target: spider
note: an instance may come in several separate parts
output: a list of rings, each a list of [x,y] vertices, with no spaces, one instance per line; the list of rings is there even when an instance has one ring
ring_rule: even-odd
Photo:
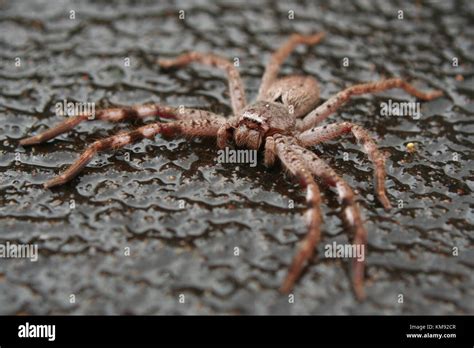
[[[279,69],[287,57],[298,45],[316,45],[324,38],[325,32],[307,35],[295,33],[274,52],[266,66],[255,103],[247,104],[244,87],[238,70],[229,60],[211,53],[189,52],[172,59],[158,59],[157,63],[164,69],[179,67],[195,62],[221,69],[227,73],[233,115],[227,118],[208,111],[152,104],[105,109],[96,112],[95,119],[114,122],[152,116],[163,118],[169,121],[147,124],[129,132],[124,132],[93,142],[66,171],[46,182],[43,187],[48,188],[66,183],[76,176],[98,152],[122,147],[144,138],[152,139],[158,134],[165,136],[181,135],[191,137],[215,137],[219,148],[230,146],[264,151],[264,165],[272,166],[277,158],[287,172],[298,179],[302,188],[306,190],[307,209],[305,216],[308,232],[299,245],[280,290],[284,293],[289,293],[312,257],[321,237],[322,216],[320,208],[321,200],[318,181],[335,190],[342,207],[343,218],[354,245],[366,245],[367,235],[353,189],[328,165],[308,147],[351,133],[363,148],[374,165],[375,194],[387,212],[391,207],[385,188],[385,156],[378,150],[375,142],[364,128],[351,122],[320,124],[354,96],[367,93],[374,93],[399,87],[420,100],[430,100],[442,96],[442,91],[423,92],[398,77],[355,85],[343,90],[319,105],[319,84],[313,77],[297,75],[278,78]],[[81,122],[90,120],[89,115],[81,114],[68,119],[40,134],[20,140],[20,145],[32,145],[46,141],[72,129]],[[364,260],[353,258],[350,275],[353,291],[358,300],[365,299],[364,280]]]

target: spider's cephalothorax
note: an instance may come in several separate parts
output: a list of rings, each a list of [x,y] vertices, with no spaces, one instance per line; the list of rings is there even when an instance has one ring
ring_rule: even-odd
[[[290,76],[277,78],[281,64],[298,44],[315,45],[324,37],[323,33],[310,35],[293,34],[272,56],[265,69],[256,102],[247,107],[244,88],[237,68],[225,58],[212,54],[193,52],[183,54],[174,59],[163,59],[158,61],[162,68],[179,67],[194,61],[226,70],[228,76],[233,116],[228,118],[206,111],[194,109],[185,109],[155,104],[100,110],[95,119],[115,122],[133,118],[159,117],[173,121],[151,123],[130,132],[122,133],[94,142],[65,172],[43,184],[46,188],[63,184],[76,176],[99,151],[122,147],[143,138],[152,138],[158,134],[193,136],[209,136],[217,138],[217,145],[222,148],[232,141],[238,146],[257,150],[263,147],[265,164],[271,166],[277,157],[290,174],[298,178],[302,187],[306,189],[308,233],[300,245],[281,288],[282,292],[289,292],[312,256],[321,236],[320,230],[322,219],[320,208],[321,198],[318,184],[314,178],[336,191],[342,207],[342,214],[352,239],[351,243],[366,246],[367,235],[353,190],[338,174],[313,152],[306,148],[350,133],[356,138],[375,166],[374,176],[376,196],[387,211],[392,207],[385,191],[385,156],[378,151],[376,144],[365,129],[350,122],[333,123],[320,126],[322,122],[355,95],[378,92],[393,88],[401,88],[410,94],[422,100],[430,100],[442,95],[440,91],[422,92],[403,80],[396,78],[360,84],[345,89],[318,106],[319,96],[319,86],[314,78],[307,76]],[[20,141],[20,145],[32,145],[48,140],[71,129],[81,122],[90,120],[88,115],[80,115],[71,118],[40,134]],[[364,260],[352,259],[352,284],[358,300],[364,298]]]
[[[231,129],[227,129],[227,135],[232,134],[236,145],[253,149],[259,149],[266,137],[276,134],[292,134],[295,129],[296,123],[296,117],[300,117],[305,115],[312,110],[319,100],[319,85],[313,77],[293,75],[279,79],[272,84],[268,89],[259,94],[256,102],[247,106],[241,111],[239,116]]]
[[[258,101],[244,108],[240,116],[231,130],[235,144],[240,147],[258,150],[261,146],[265,138],[276,133],[288,133],[294,130],[295,124],[294,118],[289,116],[288,108],[284,105],[280,103],[262,101]]]

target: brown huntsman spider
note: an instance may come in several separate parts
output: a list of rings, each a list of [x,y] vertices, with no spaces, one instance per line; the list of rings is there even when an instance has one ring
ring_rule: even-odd
[[[298,44],[315,45],[323,39],[324,32],[310,35],[294,34],[274,53],[266,66],[256,101],[248,105],[240,75],[237,69],[229,60],[211,53],[188,52],[173,59],[159,59],[158,64],[163,68],[182,67],[192,62],[196,62],[224,70],[228,77],[233,115],[229,118],[207,111],[154,104],[105,109],[97,112],[94,119],[113,122],[153,116],[173,121],[151,123],[129,132],[124,132],[96,141],[85,150],[76,162],[63,173],[46,182],[43,187],[48,188],[66,183],[76,176],[98,152],[122,147],[144,138],[153,139],[158,133],[167,136],[179,135],[191,137],[216,137],[219,149],[233,144],[237,147],[264,151],[264,164],[271,167],[277,157],[289,173],[299,179],[300,185],[306,189],[307,211],[305,215],[308,231],[299,247],[280,290],[286,294],[290,291],[314,252],[321,238],[322,217],[320,208],[321,198],[317,181],[335,189],[341,204],[344,219],[351,236],[352,244],[366,246],[367,234],[353,190],[338,174],[308,147],[351,133],[363,148],[374,165],[375,193],[385,210],[392,208],[385,189],[385,156],[378,150],[375,142],[364,127],[348,122],[319,125],[354,96],[366,93],[374,93],[399,87],[419,99],[430,100],[441,95],[441,91],[422,92],[398,77],[355,85],[340,92],[319,105],[319,85],[313,77],[295,75],[278,78],[280,67],[286,58]],[[31,145],[41,143],[72,129],[81,122],[89,120],[89,115],[82,114],[72,117],[40,134],[21,140],[20,145]],[[351,280],[357,299],[364,299],[364,262],[353,258]]]

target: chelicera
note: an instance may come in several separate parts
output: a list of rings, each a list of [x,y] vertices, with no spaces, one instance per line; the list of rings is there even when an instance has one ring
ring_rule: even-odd
[[[367,235],[353,190],[338,174],[309,148],[313,146],[350,133],[357,139],[374,165],[375,193],[383,207],[388,211],[391,207],[385,188],[385,157],[378,149],[373,139],[363,127],[349,122],[331,123],[320,126],[321,122],[341,107],[353,96],[368,93],[374,93],[398,87],[421,100],[431,100],[441,95],[441,91],[422,92],[400,78],[394,78],[355,85],[340,92],[323,103],[319,104],[319,85],[313,77],[295,75],[279,78],[278,74],[282,63],[298,44],[315,45],[323,39],[324,32],[310,35],[294,34],[274,52],[266,66],[256,101],[247,105],[244,87],[238,69],[228,60],[215,54],[194,52],[185,53],[173,59],[159,59],[158,64],[165,69],[184,66],[192,62],[197,62],[224,70],[228,77],[233,116],[225,117],[208,111],[153,104],[99,110],[94,119],[115,122],[136,118],[159,117],[168,121],[151,123],[129,132],[120,133],[95,142],[62,174],[46,182],[43,187],[48,188],[66,183],[76,176],[98,152],[122,147],[144,138],[152,139],[158,134],[170,136],[215,137],[219,148],[235,145],[240,148],[264,151],[264,164],[271,167],[277,158],[291,175],[295,176],[306,191],[307,211],[305,215],[308,231],[300,244],[280,290],[286,293],[291,290],[320,241],[322,220],[320,207],[321,200],[318,182],[335,189],[342,206],[343,216],[352,239],[352,244],[366,245]],[[20,145],[33,145],[49,140],[71,129],[83,121],[89,121],[89,115],[84,114],[69,118],[58,125],[40,134],[21,140]],[[352,283],[357,299],[364,299],[364,261],[353,259],[352,264]]]

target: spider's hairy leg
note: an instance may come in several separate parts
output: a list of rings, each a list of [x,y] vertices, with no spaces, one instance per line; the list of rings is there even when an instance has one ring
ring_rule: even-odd
[[[276,150],[275,139],[271,136],[270,136],[265,139],[264,158],[264,162],[265,166],[270,167],[274,164],[276,157]]]
[[[370,93],[378,93],[390,89],[399,88],[404,90],[411,95],[419,99],[428,101],[440,97],[443,93],[439,90],[433,90],[428,92],[424,92],[417,89],[412,85],[405,81],[399,78],[393,78],[379,81],[360,84],[352,86],[338,93],[319,106],[303,118],[297,122],[297,129],[303,131],[315,126],[328,117],[349,100],[352,96]]]
[[[231,101],[233,113],[237,115],[246,105],[246,101],[245,90],[238,69],[227,59],[215,54],[207,53],[193,52],[185,53],[173,59],[159,59],[158,63],[161,67],[166,68],[179,67],[187,65],[195,61],[208,66],[216,67],[223,70],[227,73]]]
[[[40,134],[20,140],[20,145],[32,145],[41,143],[51,139],[59,135],[69,131],[82,122],[86,121],[99,120],[111,122],[118,122],[130,119],[143,118],[151,116],[157,116],[165,118],[178,119],[196,119],[214,117],[218,116],[203,110],[179,108],[168,106],[164,106],[157,104],[146,104],[127,107],[103,109],[97,112],[92,120],[89,115],[81,115],[69,117],[64,121]]]
[[[378,150],[375,142],[367,131],[361,126],[348,122],[343,122],[341,123],[335,123],[312,128],[297,135],[300,144],[306,147],[312,146],[322,142],[328,141],[347,133],[351,132],[362,146],[369,158],[374,163],[374,178],[376,195],[386,211],[390,210],[391,206],[390,202],[386,194],[385,181],[386,176],[385,167],[385,156]]]
[[[226,122],[222,122],[217,132],[217,145],[219,149],[223,149],[231,144],[234,129],[236,128],[238,124],[239,118],[238,116],[233,116],[228,119],[223,120]]]
[[[166,135],[170,135],[179,134],[187,136],[216,136],[221,120],[219,119],[204,119],[200,120],[183,120],[166,123],[154,123],[146,125],[129,132],[121,133],[109,137],[95,142],[84,151],[77,161],[76,161],[63,173],[45,183],[43,187],[47,188],[63,184],[69,181],[77,175],[92,159],[98,152],[119,148],[144,138],[148,138],[152,139],[156,134],[160,133]]]
[[[291,145],[288,144],[285,137],[278,135],[274,136],[276,154],[289,172],[300,180],[300,185],[306,189],[306,200],[308,209],[305,215],[308,228],[308,233],[299,245],[298,250],[294,257],[286,277],[280,289],[284,293],[290,292],[294,284],[301,274],[308,260],[312,257],[321,237],[320,227],[322,223],[322,219],[320,207],[321,201],[319,188],[310,171],[305,165],[300,155],[293,151]]]
[[[284,61],[295,48],[298,44],[313,45],[317,44],[324,38],[325,32],[315,33],[317,34],[305,35],[296,33],[290,36],[288,40],[277,49],[272,55],[270,60],[266,66],[265,70],[259,90],[257,100],[262,100],[266,94],[267,91],[276,79],[278,75],[280,68]]]
[[[359,245],[366,249],[367,235],[356,199],[356,196],[351,188],[334,170],[315,154],[309,150],[295,144],[292,149],[301,156],[304,162],[315,176],[321,179],[327,185],[335,188],[339,197],[344,215],[344,219],[350,230],[352,235],[352,244]],[[365,299],[364,282],[364,270],[365,266],[364,261],[354,258],[352,264],[352,281],[353,287],[356,297],[360,300]]]

